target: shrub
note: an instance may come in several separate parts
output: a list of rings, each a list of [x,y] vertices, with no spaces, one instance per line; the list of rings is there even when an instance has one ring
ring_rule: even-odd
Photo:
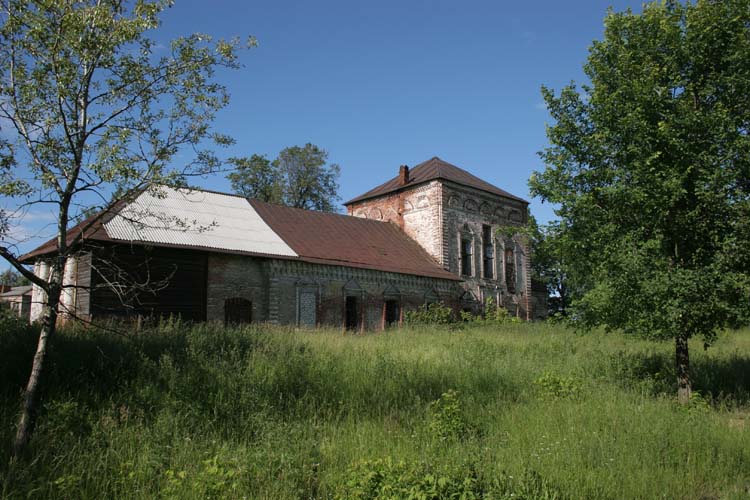
[[[495,303],[494,299],[490,297],[485,300],[485,319],[490,322],[494,323],[507,324],[507,323],[514,324],[522,323],[521,319],[515,316],[510,315],[507,309]]]
[[[433,437],[440,440],[445,440],[459,438],[465,435],[468,430],[468,426],[461,405],[458,392],[452,389],[441,395],[439,399],[430,403],[429,412],[430,420],[429,429]]]
[[[405,311],[405,323],[408,325],[425,325],[448,324],[453,321],[453,313],[451,309],[440,302],[438,303],[425,304],[414,310]]]
[[[349,479],[334,497],[340,499],[374,500],[379,499],[459,499],[465,500],[480,499],[547,500],[560,500],[564,497],[547,481],[535,471],[525,469],[518,478],[505,474],[491,480],[478,475],[474,464],[436,466],[426,463],[409,463],[402,461],[394,463],[391,458],[359,462],[348,470]]]
[[[577,379],[573,377],[564,377],[546,371],[542,376],[536,379],[534,383],[544,396],[556,398],[575,398],[579,396],[581,391],[581,382]]]
[[[440,499],[445,498],[477,499],[485,497],[482,486],[479,481],[473,467],[449,467],[437,468],[426,463],[412,464],[401,461],[395,463],[389,458],[361,462],[350,469],[348,474],[350,478],[335,497],[339,499],[356,499],[360,500],[418,498]]]
[[[494,299],[490,297],[486,299],[483,315],[476,315],[469,311],[462,311],[460,317],[461,321],[479,325],[515,324],[522,323],[521,319],[510,315],[507,309],[501,306],[497,305]]]

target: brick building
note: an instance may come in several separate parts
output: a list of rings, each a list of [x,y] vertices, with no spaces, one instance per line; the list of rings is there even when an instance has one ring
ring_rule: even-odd
[[[233,195],[200,190],[160,189],[158,193],[143,192],[132,200],[121,202],[116,210],[89,227],[84,223],[71,231],[71,240],[86,226],[77,255],[66,263],[60,316],[93,319],[105,317],[177,315],[192,321],[265,322],[311,327],[323,325],[358,330],[377,330],[402,322],[404,311],[431,302],[442,302],[457,310],[479,310],[485,298],[492,297],[520,317],[531,319],[547,308],[532,296],[528,255],[520,237],[498,237],[497,228],[526,223],[528,203],[435,157],[411,170],[403,166],[397,177],[346,203],[349,215],[315,212],[274,205]],[[49,272],[48,258],[54,250],[53,240],[22,257],[42,276]],[[45,293],[34,286],[31,309],[31,320],[39,318]]]
[[[364,194],[345,203],[349,215],[395,223],[409,236],[420,244],[442,268],[461,278],[463,309],[474,308],[484,303],[487,298],[492,298],[515,315],[528,319],[546,316],[546,294],[532,292],[529,252],[522,237],[500,229],[524,226],[528,220],[528,202],[484,181],[462,169],[435,157],[412,168],[401,166],[398,176]]]

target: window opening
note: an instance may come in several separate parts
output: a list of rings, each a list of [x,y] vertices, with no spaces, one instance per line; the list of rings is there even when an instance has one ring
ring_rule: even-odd
[[[492,231],[490,225],[483,225],[483,246],[484,244],[483,253],[483,273],[484,278],[492,279],[494,276],[494,248],[492,242]]]
[[[509,293],[516,293],[516,278],[515,259],[514,252],[512,248],[507,248],[505,251],[505,274],[506,286]]]
[[[399,302],[396,300],[385,300],[385,324],[386,328],[391,327],[398,326],[400,317],[400,311]]]
[[[345,328],[348,330],[358,330],[360,322],[359,314],[358,299],[356,296],[346,296],[345,301]]]
[[[252,305],[251,301],[241,298],[231,298],[225,300],[224,306],[225,312],[225,325],[237,325],[251,323],[252,317]]]
[[[469,238],[461,238],[461,274],[467,276],[472,276],[472,240]]]

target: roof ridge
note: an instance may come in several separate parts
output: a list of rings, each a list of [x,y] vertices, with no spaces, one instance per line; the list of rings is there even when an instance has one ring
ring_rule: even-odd
[[[366,221],[369,223],[385,224],[390,226],[394,226],[390,222],[384,221],[359,217],[343,213],[335,212],[327,212],[318,210],[306,209],[260,200],[256,198],[245,198],[251,205],[254,203],[259,203],[272,206],[290,210],[316,214],[324,216],[336,216],[345,218],[348,220],[353,220]]]
[[[522,202],[528,204],[528,201],[504,190],[460,167],[444,160],[437,156],[433,157],[414,166],[410,171],[410,181],[403,186],[400,182],[400,177],[396,176],[366,192],[345,202],[344,206],[348,206],[354,203],[394,193],[437,179],[441,179],[499,196]]]

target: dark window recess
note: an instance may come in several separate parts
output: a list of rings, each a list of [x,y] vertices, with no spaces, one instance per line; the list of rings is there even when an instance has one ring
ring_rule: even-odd
[[[467,276],[472,276],[472,240],[464,237],[461,241],[461,274]]]
[[[358,300],[356,296],[347,296],[345,300],[345,326],[347,330],[358,330],[360,322],[359,307]]]
[[[515,258],[513,249],[509,248],[505,250],[505,274],[506,286],[509,293],[515,293],[516,289],[516,279]]]
[[[226,300],[224,305],[225,313],[225,325],[236,325],[250,323],[252,320],[252,305],[251,301],[241,298],[231,298]]]
[[[397,300],[386,300],[385,303],[385,323],[386,327],[398,326],[399,321],[400,317],[400,309],[399,304]]]
[[[492,242],[492,234],[491,227],[487,225],[483,225],[483,277],[491,279],[494,277],[494,248]]]

